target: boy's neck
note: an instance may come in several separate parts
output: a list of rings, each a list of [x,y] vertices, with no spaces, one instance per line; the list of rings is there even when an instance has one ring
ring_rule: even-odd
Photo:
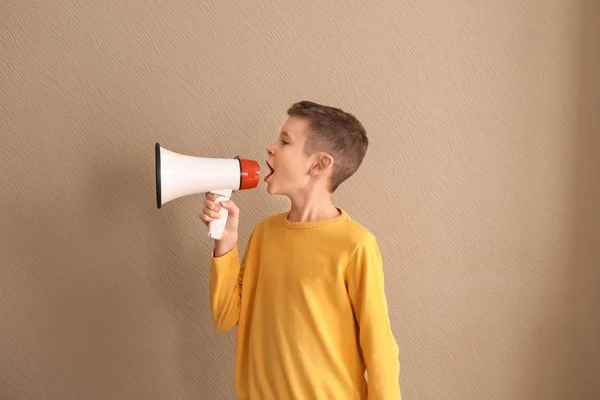
[[[314,193],[303,196],[298,196],[291,199],[291,209],[287,217],[290,222],[313,222],[331,219],[340,215],[340,212],[333,203],[331,193],[323,193],[319,194],[312,192]]]

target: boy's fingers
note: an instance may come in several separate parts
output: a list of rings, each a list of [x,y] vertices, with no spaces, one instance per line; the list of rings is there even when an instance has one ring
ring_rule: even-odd
[[[205,199],[204,202],[205,207],[210,210],[219,211],[220,209],[219,205],[209,199]]]
[[[221,207],[215,206],[205,206],[201,214],[201,217],[205,217],[214,219],[218,219],[220,216],[219,212],[220,208]]]
[[[216,199],[216,195],[214,193],[208,192],[207,192],[205,196],[206,198],[207,199],[214,202]]]

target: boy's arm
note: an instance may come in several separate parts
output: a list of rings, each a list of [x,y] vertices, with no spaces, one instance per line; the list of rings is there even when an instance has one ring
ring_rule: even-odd
[[[368,234],[354,252],[346,272],[348,285],[348,292],[358,325],[360,345],[366,362],[368,378],[368,400],[401,400],[399,380],[399,349],[391,329],[386,298],[384,290],[384,280],[381,255],[374,236]]]
[[[252,235],[251,236],[241,264],[239,258],[238,246],[236,245],[229,251],[221,255],[213,251],[210,275],[210,301],[214,324],[219,331],[227,331],[233,329],[239,321],[243,275],[248,249],[251,245]]]

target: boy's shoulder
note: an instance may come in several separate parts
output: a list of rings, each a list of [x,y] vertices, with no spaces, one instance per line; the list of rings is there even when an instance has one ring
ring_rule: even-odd
[[[339,227],[340,235],[340,239],[345,240],[352,249],[362,246],[377,246],[377,240],[374,234],[365,226],[359,222],[349,217],[348,218],[344,225]]]
[[[287,218],[289,211],[284,211],[286,212],[281,212],[277,213],[267,216],[262,220],[260,224],[266,225],[275,223],[276,224],[280,224],[284,222]]]
[[[287,217],[287,213],[278,213],[265,217],[256,224],[252,230],[251,236],[258,238],[262,237],[265,232],[272,231],[272,228],[281,225]]]
[[[274,227],[284,225],[285,221],[287,218],[287,212],[282,212],[271,215],[265,217],[256,225],[255,230],[260,231],[258,230],[263,230],[266,228]]]

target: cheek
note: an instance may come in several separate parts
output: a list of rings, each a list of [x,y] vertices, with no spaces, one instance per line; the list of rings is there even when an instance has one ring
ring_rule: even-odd
[[[296,158],[289,158],[287,162],[286,161],[285,170],[287,175],[296,177],[303,176],[304,166],[304,160],[303,160]]]

